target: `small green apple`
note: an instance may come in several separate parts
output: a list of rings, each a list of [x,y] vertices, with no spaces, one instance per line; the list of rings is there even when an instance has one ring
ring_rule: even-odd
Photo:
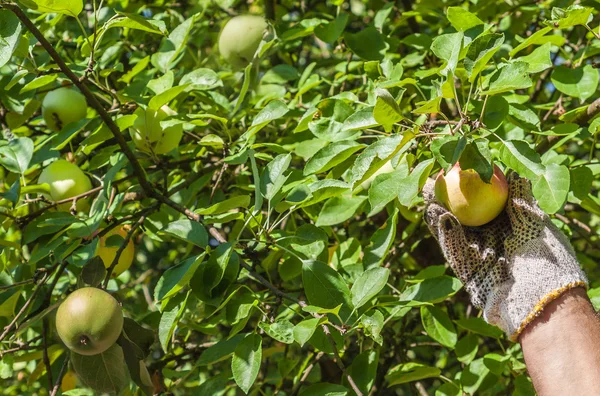
[[[140,107],[133,113],[137,116],[131,129],[130,134],[134,143],[139,150],[144,152],[158,154],[164,154],[169,152],[178,147],[183,135],[183,124],[177,124],[164,128],[159,123],[169,117],[178,114],[166,105],[157,110],[153,110],[149,108],[144,109]]]
[[[55,131],[59,131],[66,125],[80,120],[86,117],[87,109],[86,99],[82,94],[75,90],[63,87],[49,92],[45,97],[42,103],[42,115],[48,127]]]
[[[463,170],[457,162],[454,166],[445,176],[441,170],[435,182],[435,197],[450,210],[463,225],[470,226],[481,226],[495,219],[505,207],[508,199],[508,182],[499,167],[494,166],[494,173],[489,183],[485,183],[474,169]]]
[[[56,318],[56,326],[58,334],[61,339],[69,349],[81,355],[95,355],[104,352],[116,342],[122,331],[124,319],[121,307],[115,298],[102,289],[91,287],[86,287],[77,290],[72,293],[62,302],[57,311]]]
[[[43,194],[48,198],[54,201],[58,201],[73,197],[84,193],[88,191],[92,188],[91,182],[87,175],[76,165],[64,160],[57,160],[45,168],[40,175],[38,179],[38,184],[42,184],[47,183],[50,187],[50,195]],[[83,211],[89,209],[89,204],[87,199],[79,199],[77,202],[77,211]],[[67,211],[71,208],[71,203],[64,203],[58,206],[58,210]]]
[[[219,50],[224,59],[235,68],[244,68],[253,58],[263,37],[264,32],[267,27],[267,23],[263,17],[252,15],[244,15],[235,17],[229,20],[223,28],[220,34],[219,41]]]

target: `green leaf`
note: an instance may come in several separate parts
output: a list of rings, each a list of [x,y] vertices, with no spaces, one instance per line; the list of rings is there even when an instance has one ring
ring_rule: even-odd
[[[199,68],[183,76],[180,81],[179,85],[187,85],[189,90],[201,90],[199,91],[215,89],[224,85],[216,72],[211,69],[205,68]]]
[[[15,14],[6,9],[0,9],[0,67],[4,66],[5,64],[9,62],[16,48],[21,36],[21,26],[19,20]],[[11,88],[5,87],[6,91]]]
[[[294,326],[289,320],[285,319],[280,319],[272,323],[261,322],[259,325],[260,328],[264,330],[267,335],[280,342],[287,344],[292,344],[294,341]]]
[[[439,96],[428,101],[416,103],[418,107],[411,113],[418,114],[424,114],[439,113],[441,109],[440,106],[443,97]]]
[[[193,244],[202,248],[206,247],[208,244],[208,234],[203,225],[198,222],[187,219],[181,219],[171,222],[169,222],[166,227],[160,230],[159,234],[166,234],[180,239]]]
[[[129,383],[129,378],[128,371],[122,349],[118,344],[114,344],[102,353],[90,356],[82,355],[71,352],[71,362],[75,371],[78,375],[80,380],[86,385],[92,388],[97,392],[106,393],[114,393],[119,394]]]
[[[382,264],[393,244],[396,236],[399,209],[394,209],[393,214],[388,219],[384,225],[375,232],[371,238],[370,243],[366,248],[363,260],[363,264],[366,269],[369,269],[373,267],[377,267]]]
[[[346,32],[344,36],[344,41],[353,53],[365,60],[382,60],[389,46],[380,32],[374,27],[374,26],[370,26],[363,29],[354,34]]]
[[[306,164],[304,168],[303,175],[309,175],[315,173],[320,173],[325,172],[343,162],[350,157],[357,151],[366,146],[351,140],[343,140],[345,141],[335,142],[326,146],[317,152]]]
[[[441,374],[441,370],[437,368],[428,366],[414,362],[407,363],[404,363],[396,366],[391,369],[385,377],[389,387],[415,381],[417,381],[428,378],[437,377]]]
[[[508,119],[514,124],[526,130],[531,131],[538,131],[540,128],[541,122],[536,112],[529,107],[523,104],[510,103],[508,111]]]
[[[570,185],[570,174],[568,169],[565,165],[552,164],[548,164],[543,174],[536,180],[532,180],[532,191],[541,209],[550,214],[555,213],[561,209],[566,200]]]
[[[447,313],[438,307],[432,306],[421,306],[421,318],[423,326],[429,336],[441,344],[449,348],[453,348],[456,344],[457,340],[457,334],[454,326]]]
[[[455,294],[462,286],[461,282],[456,278],[448,276],[439,277],[426,279],[422,282],[408,287],[400,296],[400,301],[412,301],[424,303],[430,303],[435,304],[443,301],[447,298]]]
[[[7,145],[0,147],[0,164],[4,166],[8,171],[16,173],[23,174],[28,168],[33,155],[34,145],[33,141],[26,137],[12,139]]]
[[[344,130],[344,123],[347,118],[354,113],[354,110],[342,100],[332,99],[327,99],[320,102],[317,107],[318,111],[315,116],[319,115],[308,123],[308,127],[315,137],[331,142],[338,141],[350,138],[356,134],[353,130]]]
[[[463,136],[452,135],[450,136],[446,136],[439,138],[433,140],[430,147],[433,154],[438,163],[445,169],[448,169],[456,163],[460,158],[467,144],[467,139]]]
[[[310,386],[305,389],[299,393],[299,396],[345,396],[349,395],[349,390],[341,385],[329,383],[318,383]]]
[[[386,285],[390,271],[386,268],[379,267],[369,269],[362,274],[353,285],[351,291],[352,303],[356,310],[367,303],[379,293]]]
[[[302,279],[305,293],[310,304],[325,308],[334,308],[341,304],[340,315],[343,320],[346,320],[350,315],[351,300],[349,288],[339,273],[325,263],[317,261],[304,261],[302,267]]]
[[[255,135],[267,125],[271,122],[280,118],[287,114],[289,110],[284,102],[280,100],[275,100],[268,103],[254,118],[250,127],[239,139],[247,140],[251,137]]]
[[[230,211],[234,209],[243,209],[247,208],[250,203],[251,199],[249,195],[238,195],[217,203],[207,208],[197,210],[196,213],[204,216],[209,215],[213,215],[225,213]]]
[[[551,59],[551,43],[546,43],[541,46],[537,48],[528,55],[514,59],[513,62],[524,62],[528,64],[528,73],[532,74],[540,72],[549,68],[553,66]]]
[[[294,340],[302,347],[313,335],[315,331],[321,320],[322,319],[316,318],[307,319],[300,322],[294,326],[293,333]]]
[[[231,365],[234,380],[244,393],[248,394],[258,375],[260,368],[262,356],[262,339],[260,335],[256,334],[251,334],[238,344],[234,352]]]
[[[512,141],[504,141],[500,149],[499,154],[500,159],[505,165],[514,170],[521,176],[533,180],[537,180],[539,176],[543,174],[545,169],[541,162],[539,155],[525,141],[514,140]]]
[[[188,87],[185,85],[179,85],[166,90],[160,94],[155,96],[149,101],[148,108],[152,110],[159,110],[162,106],[167,104],[174,99]]]
[[[154,291],[154,296],[155,300],[160,301],[174,295],[187,285],[200,264],[204,260],[205,252],[197,256],[191,257],[165,271],[159,280]]]
[[[382,313],[378,310],[374,309],[362,315],[360,319],[361,324],[364,330],[365,335],[370,337],[381,346],[383,343],[383,337],[380,335],[384,325],[384,317]]]
[[[375,93],[377,97],[376,103],[373,112],[373,116],[376,122],[386,127],[386,130],[391,130],[391,126],[397,122],[403,119],[399,106],[391,94],[386,90],[381,88],[377,88]]]
[[[263,197],[268,200],[272,200],[281,189],[288,177],[283,174],[288,170],[291,160],[291,154],[281,154],[274,159],[267,165],[260,178],[260,190]]]
[[[547,23],[559,29],[566,29],[578,25],[586,25],[592,18],[593,8],[585,7],[578,5],[572,5],[565,9],[554,7],[552,10],[552,19]]]
[[[552,30],[552,27],[546,27],[539,30],[534,33],[518,45],[512,50],[510,51],[509,55],[512,57],[519,52],[524,49],[536,43]]]
[[[455,351],[457,358],[461,363],[468,364],[474,359],[476,355],[479,348],[479,337],[474,334],[467,334],[456,343]]]
[[[361,130],[369,128],[372,128],[380,124],[374,119],[374,107],[367,107],[357,111],[353,114],[348,117],[344,122],[342,126],[342,132],[346,131]]]
[[[180,55],[185,49],[186,45],[189,41],[189,37],[194,26],[194,23],[199,16],[199,14],[195,14],[183,22],[177,25],[171,32],[168,37],[163,39],[157,52],[154,53],[151,57],[151,61],[154,66],[164,72],[172,69],[178,62],[181,58]]]
[[[505,98],[501,96],[492,96],[487,98],[487,101],[482,121],[486,128],[491,130],[495,130],[501,126],[505,120],[509,112],[509,105]]]
[[[499,50],[504,41],[504,35],[502,34],[491,33],[478,36],[475,40],[472,41],[468,48],[464,62],[465,69],[469,77],[469,81],[473,83],[479,74],[486,66],[495,53]]]
[[[336,196],[329,199],[323,206],[316,221],[316,225],[320,227],[325,226],[330,226],[342,223],[353,216],[367,198],[364,196],[355,196],[344,195],[340,196]]]
[[[461,7],[448,7],[446,15],[452,26],[458,31],[464,32],[477,26],[485,24],[479,17]]]
[[[528,64],[524,62],[513,62],[503,66],[492,75],[489,80],[489,86],[487,90],[481,93],[483,95],[492,95],[515,90],[529,88],[533,83],[528,74]]]
[[[402,160],[396,169],[389,173],[381,173],[378,175],[374,174],[376,176],[368,191],[369,202],[371,206],[371,210],[368,216],[372,216],[380,212],[384,209],[386,205],[397,197],[403,187],[403,183],[408,176],[409,172],[408,167],[408,163],[404,160]],[[368,182],[368,178],[363,184]],[[379,169],[383,170],[385,166]]]
[[[569,96],[576,97],[584,101],[593,95],[596,91],[599,81],[598,70],[591,65],[585,65],[572,69],[564,65],[561,65],[553,70],[551,77],[551,81],[559,91]]]
[[[462,170],[474,169],[480,176],[484,182],[489,183],[493,175],[494,171],[491,161],[492,161],[492,156],[488,146],[489,146],[489,140],[482,138],[473,141],[466,146],[461,156],[460,162],[460,166]]]
[[[42,13],[57,13],[75,17],[80,14],[83,9],[83,1],[79,0],[27,0],[22,3],[30,8]]]
[[[446,66],[441,72],[442,75],[447,75],[449,70],[453,74],[458,63],[460,53],[462,49],[464,33],[462,31],[457,33],[451,33],[438,36],[432,41],[431,49],[436,56],[441,59],[446,61]]]
[[[481,318],[467,318],[463,319],[453,321],[460,327],[471,332],[482,335],[487,337],[498,338],[502,337],[503,333],[498,327],[491,325],[486,322]]]
[[[204,350],[196,362],[197,365],[202,366],[213,364],[225,359],[229,357],[236,349],[239,343],[246,338],[247,334],[238,334],[233,337],[221,340]]]
[[[419,192],[424,185],[434,165],[434,159],[429,159],[419,163],[413,170],[407,178],[403,179],[398,197],[401,204],[408,207],[412,206]]]
[[[163,35],[167,33],[166,27],[164,21],[143,18],[139,15],[131,13],[117,12],[120,17],[112,18],[103,26],[104,30],[107,30],[111,28],[126,28],[138,30],[150,33],[159,34]]]
[[[375,349],[370,349],[364,351],[354,358],[353,362],[348,369],[348,373],[352,378],[360,390],[366,395],[368,395],[375,382],[377,375],[377,371],[379,360],[379,350]],[[348,388],[347,380],[344,376],[343,383]]]
[[[314,33],[318,38],[324,42],[329,43],[333,43],[340,37],[344,30],[349,18],[349,14],[342,12],[340,12],[333,21],[318,26],[314,29]]]
[[[173,333],[177,325],[179,319],[183,313],[190,293],[188,292],[184,301],[178,304],[172,300],[168,305],[168,306],[162,313],[158,329],[159,340],[163,351],[167,352],[170,344]]]

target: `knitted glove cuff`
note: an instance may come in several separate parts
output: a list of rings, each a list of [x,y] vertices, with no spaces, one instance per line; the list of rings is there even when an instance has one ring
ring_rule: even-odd
[[[511,280],[492,288],[484,307],[484,318],[490,323],[494,324],[503,329],[511,340],[516,342],[520,334],[535,318],[539,316],[546,306],[565,292],[575,287],[587,287],[587,279],[576,260],[571,248],[563,234],[552,225],[548,218],[545,229],[539,237],[521,246],[507,267]],[[555,246],[566,246],[562,249],[556,249]],[[548,249],[540,248],[547,245]]]

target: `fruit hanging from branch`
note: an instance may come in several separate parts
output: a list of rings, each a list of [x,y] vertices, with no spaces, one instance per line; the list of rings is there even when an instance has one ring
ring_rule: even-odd
[[[120,235],[123,239],[127,237],[127,232],[121,227],[111,231],[104,236],[100,238],[97,250],[97,254],[102,260],[106,268],[109,268],[113,261],[119,249],[119,246],[107,246],[107,240],[114,235]],[[113,277],[117,277],[131,266],[134,258],[135,250],[133,241],[130,239],[123,251],[122,251],[117,264],[113,269],[111,276]]]
[[[224,59],[235,68],[244,68],[253,58],[263,37],[267,24],[263,16],[247,15],[235,17],[229,20],[223,28],[219,37],[219,50]]]
[[[165,127],[161,126],[161,121],[163,121],[168,117],[178,114],[166,105],[157,110],[149,108],[143,108],[139,107],[134,113],[137,117],[130,131],[131,136],[134,143],[139,150],[147,153],[160,154],[168,153],[178,147],[183,135],[183,125],[179,123]]]
[[[508,197],[508,184],[504,175],[498,166],[494,166],[494,172],[489,184],[485,183],[474,169],[462,170],[458,162],[445,176],[442,170],[437,177],[435,184],[435,197],[454,214],[461,224],[468,226],[481,226],[495,219],[502,211],[506,205]]]
[[[38,179],[38,184],[42,184],[47,183],[50,188],[50,194],[44,194],[45,197],[54,201],[60,201],[80,195],[92,189],[92,185],[90,180],[86,174],[76,165],[65,160],[57,160],[45,168],[40,175]],[[89,202],[87,198],[82,198],[77,200],[76,207],[77,211],[84,211],[89,209]],[[58,210],[63,211],[68,211],[72,205],[71,201],[57,206]]]
[[[56,326],[58,334],[61,339],[70,350],[82,355],[94,355],[104,352],[114,344],[121,333],[123,326],[123,317],[122,310],[116,299],[103,290],[91,287],[86,287],[77,290],[69,295],[59,306],[56,317]]]
[[[79,92],[73,89],[62,87],[47,93],[42,103],[42,115],[48,127],[54,131],[59,131],[63,129],[65,125],[78,121],[86,117],[87,109],[87,105],[85,97]]]

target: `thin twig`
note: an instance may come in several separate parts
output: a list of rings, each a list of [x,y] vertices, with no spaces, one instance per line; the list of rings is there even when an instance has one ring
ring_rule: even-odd
[[[334,339],[333,338],[327,324],[321,324],[322,328],[329,340],[333,350],[335,358],[335,361],[339,369],[342,371],[348,382],[357,396],[363,396],[363,394],[354,381],[351,375],[347,371],[342,361]]]
[[[64,361],[57,379],[51,392],[50,396],[56,396],[61,386],[63,378],[65,374],[70,360],[69,356],[67,356]],[[69,353],[68,350],[67,353]]]

